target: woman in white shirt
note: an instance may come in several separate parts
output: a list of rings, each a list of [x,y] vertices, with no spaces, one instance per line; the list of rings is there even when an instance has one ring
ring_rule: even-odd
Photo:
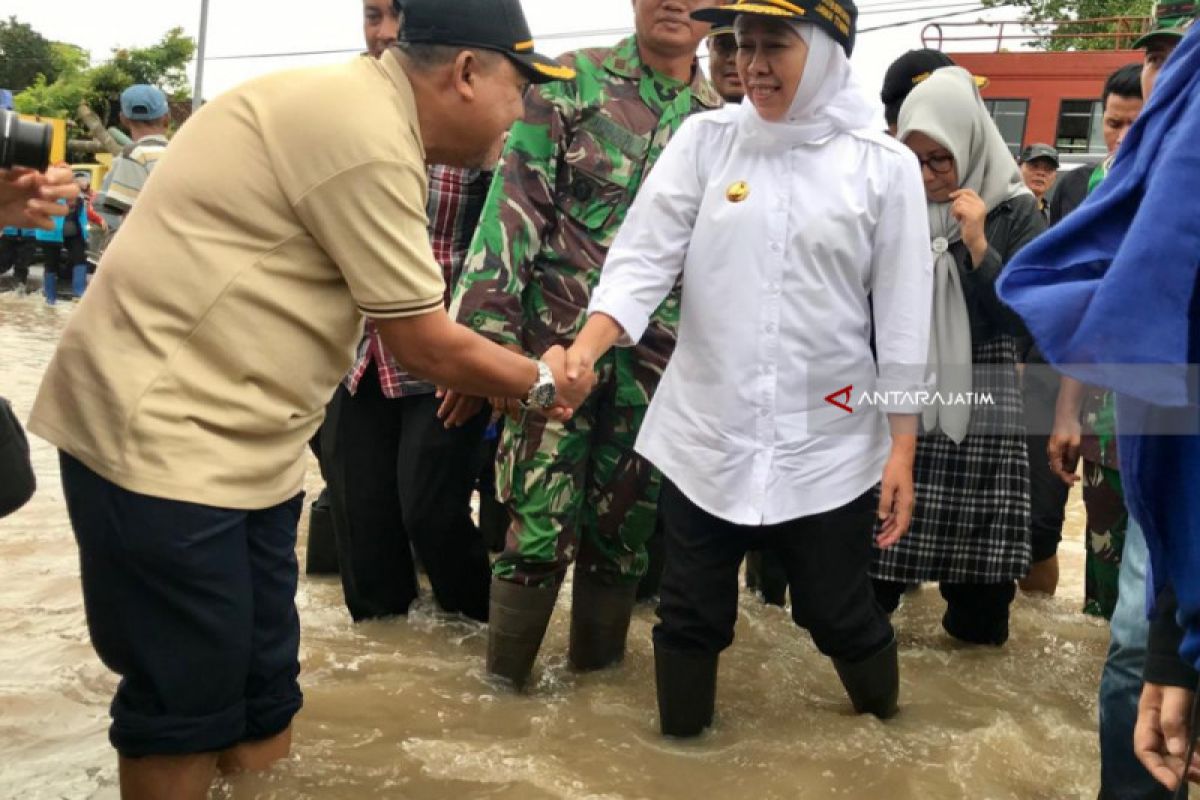
[[[855,6],[840,0],[742,0],[731,6],[699,10],[693,17],[736,27],[739,67],[749,103],[691,118],[671,141],[636,200],[609,255],[584,328],[571,351],[572,370],[588,369],[612,344],[630,345],[643,334],[650,314],[682,276],[683,290],[679,343],[642,427],[637,449],[665,474],[661,505],[667,553],[654,641],[662,731],[668,735],[695,736],[712,722],[718,654],[731,644],[737,615],[738,569],[747,548],[766,545],[780,555],[788,571],[795,619],[833,661],[856,710],[888,718],[898,707],[898,664],[893,629],[875,603],[868,575],[876,510],[883,521],[880,544],[893,544],[906,530],[912,506],[912,462],[930,319],[931,266],[919,169],[910,151],[875,129],[876,109],[850,72]],[[878,364],[871,351],[872,321],[877,332]],[[882,501],[872,496],[882,477]]]

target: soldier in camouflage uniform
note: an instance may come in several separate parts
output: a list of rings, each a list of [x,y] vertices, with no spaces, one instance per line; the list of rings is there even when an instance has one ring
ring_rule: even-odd
[[[701,1],[635,0],[636,34],[613,47],[582,50],[562,58],[579,72],[576,80],[534,89],[527,97],[525,117],[514,126],[489,195],[451,310],[459,321],[502,344],[527,352],[541,352],[552,344],[569,345],[586,320],[586,310],[610,245],[643,181],[670,138],[689,115],[717,107],[722,102],[695,62],[695,51],[710,26],[690,20],[687,11],[714,3]],[[659,476],[633,449],[640,424],[675,344],[680,300],[677,289],[661,306],[639,348],[615,352],[597,365],[598,389],[568,423],[517,411],[505,424],[498,457],[498,488],[512,518],[505,549],[494,566],[487,670],[521,687],[528,678],[567,568],[578,557],[573,593],[570,658],[575,669],[597,669],[621,660],[637,583],[647,567],[645,544],[655,526]]]

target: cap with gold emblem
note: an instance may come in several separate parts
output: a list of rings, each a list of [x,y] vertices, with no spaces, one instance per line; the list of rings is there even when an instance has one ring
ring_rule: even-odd
[[[858,10],[852,0],[737,0],[733,4],[697,10],[691,13],[692,18],[719,26],[731,26],[737,16],[745,14],[787,20],[807,22],[823,29],[850,55],[854,48]]]
[[[505,54],[534,83],[574,79],[575,70],[553,59],[535,52],[533,39],[519,0],[392,0],[402,16],[402,27],[398,37],[401,42],[447,45],[485,49]]]
[[[881,99],[885,107],[885,117],[890,125],[898,120],[900,108],[915,87],[926,80],[938,69],[956,66],[955,62],[942,51],[930,49],[909,50],[891,64],[886,72],[881,93]],[[973,76],[978,88],[983,89],[987,87],[989,82],[986,77]]]
[[[1192,0],[1164,0],[1156,6],[1154,17],[1154,27],[1133,44],[1133,49],[1142,49],[1148,47],[1152,40],[1161,37],[1168,37],[1177,42],[1182,39],[1200,12],[1200,5]]]

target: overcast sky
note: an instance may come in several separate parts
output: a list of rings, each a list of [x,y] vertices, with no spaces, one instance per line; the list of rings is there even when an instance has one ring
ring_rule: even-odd
[[[361,0],[210,0],[204,95],[209,98],[256,75],[294,66],[327,63],[349,57],[344,54],[225,60],[223,56],[304,51],[353,50],[361,49]],[[193,37],[198,35],[201,0],[4,0],[3,16],[14,15],[50,39],[78,44],[91,52],[94,63],[106,59],[113,48],[150,45],[167,30],[178,25]],[[551,54],[615,41],[632,23],[630,0],[524,0],[523,4],[540,50]],[[878,87],[888,63],[906,50],[921,47],[921,32],[926,22],[890,30],[862,34],[854,56],[854,66],[867,86]],[[979,4],[966,0],[861,0],[860,29],[960,10],[971,12],[955,19],[974,20],[981,15],[970,10]],[[1014,19],[1014,11],[983,12],[991,18]],[[946,47],[950,50],[993,49],[986,46]],[[581,31],[600,31],[585,38],[571,34]]]

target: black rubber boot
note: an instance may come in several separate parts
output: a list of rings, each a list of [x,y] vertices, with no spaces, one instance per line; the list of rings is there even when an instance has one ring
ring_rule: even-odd
[[[898,647],[894,638],[889,645],[866,659],[856,662],[832,659],[836,670],[857,714],[870,713],[881,719],[887,719],[898,713],[899,680]]]
[[[322,491],[316,500],[312,503],[308,536],[305,569],[306,575],[339,575],[339,569],[335,534],[333,528],[332,514],[328,496],[328,489]]]
[[[572,597],[569,660],[575,670],[586,671],[601,669],[618,663],[624,658],[626,641],[630,620],[636,600],[637,585],[607,585],[593,575],[576,569]]]
[[[680,738],[696,737],[713,723],[719,654],[689,653],[670,650],[657,644],[654,645],[656,683],[662,735]]]
[[[526,586],[492,577],[490,593],[489,629],[486,665],[488,673],[509,681],[517,691],[523,690],[529,678],[553,611],[558,592],[558,584],[548,588]]]
[[[1009,637],[1009,618],[986,620],[980,615],[972,615],[949,607],[943,616],[942,627],[949,635],[962,642],[970,644],[999,647],[1004,645]]]

